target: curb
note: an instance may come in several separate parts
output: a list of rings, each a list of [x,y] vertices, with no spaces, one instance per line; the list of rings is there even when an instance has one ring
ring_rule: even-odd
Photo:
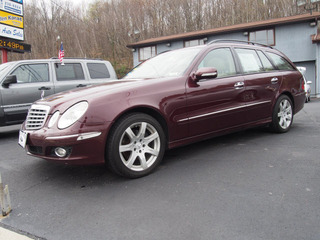
[[[11,240],[47,240],[44,238],[42,238],[34,236],[32,234],[19,230],[17,230],[5,225],[2,223],[0,223],[0,239]]]

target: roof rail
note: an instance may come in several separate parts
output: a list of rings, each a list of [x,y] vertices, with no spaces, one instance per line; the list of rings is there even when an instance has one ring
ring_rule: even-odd
[[[206,45],[210,45],[215,43],[224,42],[231,42],[242,43],[255,45],[260,46],[267,47],[273,49],[273,47],[268,45],[255,42],[249,41],[240,40],[228,39],[219,39],[211,41]]]
[[[64,57],[64,59],[76,59],[91,60],[101,60],[101,61],[104,59],[98,58],[90,58],[76,57]],[[60,59],[57,57],[52,57],[49,59]]]

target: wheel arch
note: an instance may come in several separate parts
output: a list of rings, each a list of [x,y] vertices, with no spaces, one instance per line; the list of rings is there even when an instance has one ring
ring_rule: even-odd
[[[275,100],[274,105],[275,108],[275,103],[277,102],[278,98],[282,96],[283,95],[285,95],[289,97],[293,105],[293,109],[295,109],[295,104],[294,99],[292,95],[289,91],[285,91],[281,93],[280,93]]]
[[[165,135],[166,141],[165,139],[166,144],[165,148],[167,149],[168,145],[169,135],[167,122],[163,116],[160,112],[150,107],[137,107],[129,109],[128,109],[117,116],[113,122],[110,127],[109,133],[113,128],[116,122],[120,121],[118,120],[128,115],[134,113],[143,113],[148,115],[152,117],[156,120],[158,121],[162,128]],[[106,144],[107,144],[109,140],[110,134],[108,134],[108,136],[106,140]]]
[[[293,121],[294,109],[294,105],[293,96],[288,92],[284,92],[280,94],[279,94],[277,98],[273,107],[272,114],[272,121],[269,126],[270,130],[271,130],[276,133],[284,133],[288,131],[289,131]],[[280,105],[280,104],[283,99],[288,99],[291,103],[292,111],[291,118],[289,124],[282,127],[282,124],[279,122],[283,122],[285,118],[285,121],[288,122],[286,117],[290,115],[284,116],[280,116],[278,114],[280,110]],[[283,120],[279,120],[279,116],[280,118]],[[281,110],[283,113],[284,111]]]
[[[138,107],[136,108],[129,109],[117,116],[112,123],[109,129],[109,132],[106,139],[105,146],[105,152],[104,154],[105,158],[105,162],[108,168],[117,174],[127,177],[131,178],[135,178],[139,177],[144,176],[152,172],[161,161],[164,153],[168,147],[168,129],[167,124],[163,116],[156,110],[151,108],[145,107]],[[114,143],[118,141],[119,139],[114,142],[111,142],[115,135],[115,131],[117,131],[117,127],[121,126],[126,117],[130,117],[130,118],[134,117],[134,114],[143,114],[148,115],[149,121],[151,116],[155,120],[159,124],[162,129],[162,137],[164,134],[163,144],[158,156],[156,158],[155,163],[153,162],[151,166],[143,170],[140,174],[131,169],[125,169],[124,165],[116,162],[119,160],[113,160],[118,157],[114,158],[112,154],[115,148]]]

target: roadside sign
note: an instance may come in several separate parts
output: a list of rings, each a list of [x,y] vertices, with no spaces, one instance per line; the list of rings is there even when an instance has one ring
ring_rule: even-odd
[[[12,0],[12,1],[23,4],[23,0]]]
[[[24,28],[23,7],[23,0],[0,0],[0,37],[2,37],[23,41],[24,39]]]
[[[23,0],[0,0],[0,49],[2,56],[2,63],[7,62],[7,51],[18,52],[18,53],[31,52],[31,45],[23,43],[24,39],[24,19],[23,15],[24,13],[23,4]]]
[[[11,26],[19,28],[23,28],[24,27],[23,22],[23,17],[10,13],[5,12],[0,10],[0,23],[2,23]]]
[[[9,26],[2,24],[0,24],[0,36],[9,38],[23,41],[24,39],[24,30],[22,29],[17,28]]]
[[[14,2],[9,0],[0,0],[0,10],[2,10],[11,13],[16,14],[22,16],[23,16],[23,5],[19,3]]]

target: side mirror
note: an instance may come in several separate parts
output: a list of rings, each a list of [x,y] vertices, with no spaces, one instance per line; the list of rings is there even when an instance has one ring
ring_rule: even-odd
[[[16,75],[8,75],[3,82],[2,85],[4,88],[8,88],[10,84],[12,84],[17,83],[17,79]]]
[[[218,75],[217,69],[212,67],[204,67],[199,69],[194,73],[192,77],[193,81],[197,82],[202,79],[213,79],[217,77]]]

